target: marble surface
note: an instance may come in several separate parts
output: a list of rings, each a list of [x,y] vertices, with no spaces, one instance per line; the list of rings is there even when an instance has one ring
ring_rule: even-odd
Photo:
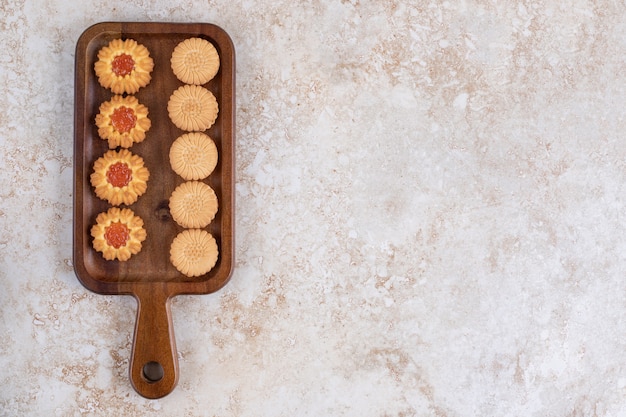
[[[555,416],[626,416],[626,145],[626,24],[626,7],[617,1],[488,1],[315,0],[306,2],[238,0],[43,1],[0,1],[0,109],[0,316],[0,416]],[[129,384],[128,366],[136,308],[133,298],[92,294],[77,282],[72,265],[73,68],[75,44],[82,31],[95,22],[108,21],[200,21],[218,24],[232,36],[237,52],[237,103],[236,266],[230,283],[217,294],[175,297],[172,306],[181,376],[175,392],[159,400],[140,398]]]

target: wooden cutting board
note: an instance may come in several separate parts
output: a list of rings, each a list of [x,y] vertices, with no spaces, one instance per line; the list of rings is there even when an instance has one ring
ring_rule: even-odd
[[[75,272],[80,282],[91,291],[101,294],[134,295],[138,305],[129,378],[137,392],[148,398],[159,398],[171,392],[178,381],[178,364],[170,306],[171,297],[182,294],[207,294],[217,291],[227,283],[231,275],[234,262],[234,156],[235,134],[235,55],[233,43],[227,33],[215,25],[202,23],[168,23],[104,22],[90,27],[81,35],[77,43],[75,61],[74,192],[73,258]],[[113,94],[99,84],[93,68],[98,51],[116,38],[133,39],[147,47],[155,63],[151,82],[134,95],[147,108],[152,125],[144,141],[133,145],[129,150],[142,157],[150,172],[146,193],[128,207],[143,219],[147,237],[140,252],[124,262],[106,260],[93,249],[90,231],[98,214],[112,207],[109,203],[98,198],[89,182],[94,162],[108,150],[107,142],[98,136],[95,120],[100,104],[110,99]],[[217,144],[219,161],[216,169],[204,182],[211,186],[218,197],[219,209],[215,218],[205,229],[215,237],[219,251],[219,258],[214,268],[204,276],[189,278],[178,272],[169,259],[170,244],[182,229],[170,216],[168,200],[173,190],[184,181],[170,167],[169,150],[173,141],[185,132],[178,129],[169,119],[167,105],[170,95],[183,84],[173,74],[170,64],[172,51],[178,43],[190,37],[201,37],[213,43],[220,56],[220,69],[216,76],[204,86],[214,94],[220,107],[216,123],[206,132]]]

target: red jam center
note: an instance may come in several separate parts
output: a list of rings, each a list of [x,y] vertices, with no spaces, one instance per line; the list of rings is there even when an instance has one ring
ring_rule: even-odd
[[[117,162],[110,166],[107,172],[107,180],[112,186],[120,188],[125,186],[129,184],[132,179],[132,171],[126,163],[121,162]]]
[[[114,110],[110,117],[112,125],[117,132],[122,133],[128,133],[133,127],[134,129],[137,119],[137,118],[133,109],[124,106],[120,106]]]
[[[108,244],[118,250],[121,246],[124,246],[130,237],[130,232],[127,226],[120,222],[112,223],[106,228],[104,236]]]
[[[130,74],[134,68],[135,63],[133,59],[130,55],[124,53],[115,57],[112,62],[112,70],[115,75],[123,77]]]

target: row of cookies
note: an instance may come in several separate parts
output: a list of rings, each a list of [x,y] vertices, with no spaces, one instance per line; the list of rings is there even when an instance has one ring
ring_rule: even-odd
[[[106,46],[100,49],[93,69],[101,86],[110,90],[114,95],[110,100],[101,104],[95,120],[100,138],[108,142],[109,151],[95,161],[90,180],[97,196],[115,206],[96,216],[96,224],[91,228],[94,250],[101,252],[105,259],[125,261],[141,250],[143,242],[147,236],[143,220],[129,208],[119,208],[120,204],[133,205],[146,190],[150,174],[141,157],[132,153],[128,149],[135,143],[142,142],[151,126],[147,108],[133,96],[141,88],[150,84],[154,63],[147,48],[132,39],[114,39]]]
[[[218,151],[213,139],[204,133],[216,122],[219,110],[216,98],[208,89],[202,86],[210,81],[219,71],[219,54],[210,42],[201,38],[189,38],[182,42],[174,49],[171,60],[171,66],[175,75],[183,84],[171,96],[168,102],[168,114],[173,124],[181,130],[188,132],[177,138],[171,145],[169,156],[171,169],[184,180],[171,194],[169,202],[170,213],[178,225],[185,229],[173,240],[170,251],[170,260],[179,271],[189,277],[204,275],[214,267],[218,259],[219,252],[216,239],[204,229],[215,219],[219,205],[217,196],[213,189],[203,181],[214,171],[218,161]]]
[[[201,38],[190,38],[180,43],[175,49],[171,58],[172,69],[177,78],[185,84],[172,94],[168,103],[168,112],[171,120],[179,129],[191,132],[178,138],[170,148],[170,160],[172,169],[185,180],[170,197],[170,210],[175,221],[186,229],[177,236],[171,246],[171,261],[180,272],[188,276],[202,275],[212,269],[217,260],[218,253],[216,240],[203,229],[213,220],[218,208],[217,196],[211,188],[201,180],[209,176],[217,164],[217,147],[210,137],[202,133],[214,124],[218,113],[217,100],[211,92],[200,85],[210,81],[219,70],[219,56],[211,43]],[[149,84],[154,65],[147,49],[132,39],[116,39],[100,50],[94,68],[100,84],[115,94],[111,99],[100,106],[96,121],[99,136],[108,142],[110,150],[94,163],[94,171],[90,178],[97,196],[115,206],[122,204],[131,205],[146,191],[149,172],[142,159],[128,150],[133,144],[143,141],[151,126],[147,108],[132,95]],[[141,250],[141,244],[146,237],[143,221],[128,208],[113,207],[98,216],[91,232],[94,239],[94,248],[102,253],[105,259],[125,261]]]

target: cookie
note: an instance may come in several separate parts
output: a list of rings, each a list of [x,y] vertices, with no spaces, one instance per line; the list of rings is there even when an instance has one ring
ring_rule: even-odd
[[[142,243],[146,238],[146,232],[143,227],[144,223],[140,217],[135,215],[133,211],[127,208],[120,209],[116,207],[112,207],[108,211],[100,213],[96,219],[96,224],[91,227],[91,235],[94,239],[93,246],[96,251],[101,252],[103,257],[107,260],[112,260],[127,261],[131,256],[140,252],[142,248]]]
[[[211,234],[204,230],[198,229],[187,229],[178,234],[171,244],[170,253],[170,260],[177,270],[188,277],[194,277],[203,275],[209,272],[215,265],[217,261],[219,253],[217,243],[215,239]]]
[[[150,174],[148,168],[144,166],[144,160],[139,156],[133,154],[125,148],[119,151],[111,150],[107,151],[104,155],[96,160],[93,166],[93,172],[90,176],[90,181],[95,190],[97,196],[115,206],[122,204],[130,205],[137,201],[138,197],[145,193]]]
[[[201,38],[188,38],[177,45],[172,54],[170,62],[172,70],[177,78],[185,84],[202,85],[214,78],[218,71],[220,66],[220,59],[217,51],[213,44],[206,40]]]
[[[218,202],[217,197],[213,189],[205,183],[198,181],[189,181],[181,184],[174,190],[170,197],[169,202],[170,213],[173,219],[181,226],[185,228],[204,228],[213,220],[218,210]]]
[[[169,158],[172,169],[185,180],[200,180],[206,178],[212,173],[216,166],[218,161],[218,150],[213,140],[206,134],[199,132],[187,133],[177,138],[170,147]]]
[[[100,49],[97,56],[98,58],[94,65],[95,73],[101,86],[109,89],[115,94],[135,94],[139,89],[148,85],[151,80],[151,73],[154,67],[154,62],[149,53],[148,49],[144,46],[131,39],[114,39],[106,46]]]
[[[218,104],[216,98],[210,91],[203,87],[194,85],[184,85],[175,90],[169,99],[167,108],[169,116],[174,125],[180,129],[186,131],[197,131],[202,132],[208,129],[214,124],[218,114]]]
[[[148,111],[147,107],[143,105],[133,96],[127,96],[115,95],[108,101],[101,104],[99,108],[99,113],[95,118],[95,122],[98,129],[98,134],[103,140],[107,140],[109,148],[113,149],[117,147],[129,148],[135,143],[142,142],[146,136],[146,132],[151,128],[151,122],[148,116]]]

